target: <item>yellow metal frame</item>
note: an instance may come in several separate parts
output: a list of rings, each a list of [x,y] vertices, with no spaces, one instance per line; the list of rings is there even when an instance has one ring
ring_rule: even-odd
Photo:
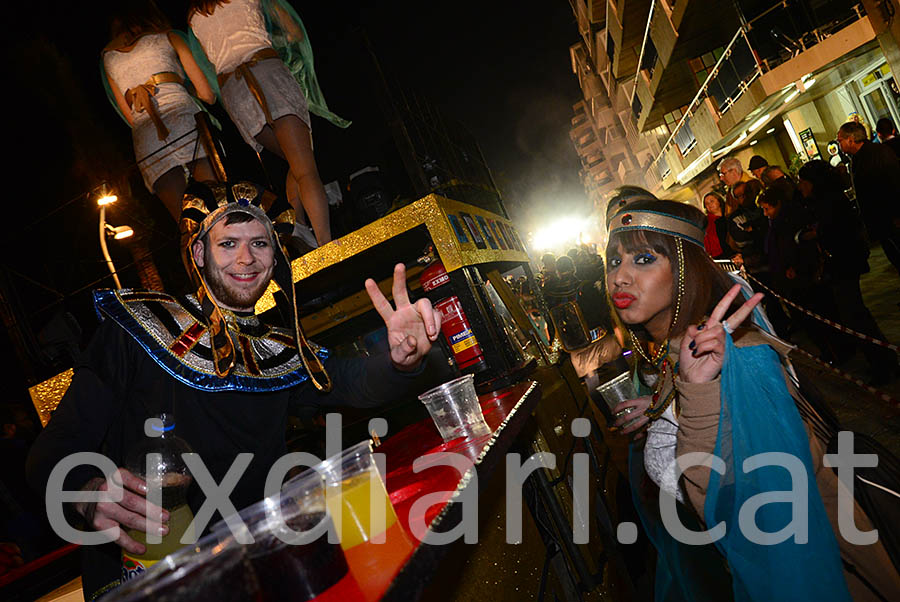
[[[525,262],[529,260],[527,253],[511,249],[478,249],[467,230],[468,243],[460,243],[456,237],[447,215],[463,212],[502,223],[515,230],[513,224],[507,219],[483,209],[436,195],[431,194],[361,228],[308,253],[292,262],[292,280],[296,283],[322,270],[371,248],[418,226],[425,225],[435,245],[436,250],[446,270],[450,272],[464,266],[500,261]],[[279,289],[273,280],[256,305],[256,313],[264,313],[275,306],[274,293]]]
[[[71,383],[74,373],[74,369],[69,369],[29,388],[29,393],[42,425],[43,428],[48,422],[52,413],[56,408]]]

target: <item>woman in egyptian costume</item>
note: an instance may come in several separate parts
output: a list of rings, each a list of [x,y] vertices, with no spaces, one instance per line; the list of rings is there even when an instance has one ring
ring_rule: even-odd
[[[199,142],[195,115],[204,109],[189,90],[193,90],[200,99],[208,103],[216,101],[214,94],[193,57],[183,35],[173,30],[153,1],[137,1],[121,3],[111,20],[111,40],[104,49],[101,58],[101,78],[111,102],[125,121],[131,126],[136,161],[147,189],[160,198],[175,221],[180,218],[182,198],[188,182],[185,171],[197,181],[211,181],[216,179],[203,146]]]
[[[310,113],[315,114],[344,129],[351,124],[328,110],[313,67],[313,53],[304,25],[292,7],[282,0],[192,0],[188,15],[191,48],[214,90],[244,139],[257,153],[264,148],[287,160],[290,168],[285,185],[287,199],[294,209],[296,222],[295,234],[315,247],[331,240],[327,197],[318,172],[313,152]],[[308,216],[313,232],[302,223],[304,213]]]
[[[839,509],[838,492],[844,485],[822,459],[837,430],[815,405],[801,395],[796,375],[786,356],[791,347],[771,335],[772,329],[746,283],[719,268],[703,250],[705,215],[689,205],[643,197],[616,204],[608,217],[607,280],[609,294],[636,355],[634,382],[640,397],[619,404],[614,428],[631,435],[629,466],[632,494],[643,526],[658,553],[655,587],[655,600],[900,600],[900,577],[882,541],[857,546],[847,541],[839,531],[839,522],[851,519],[860,532],[872,531],[873,522],[857,501]],[[693,531],[709,531],[693,540],[676,526]]]

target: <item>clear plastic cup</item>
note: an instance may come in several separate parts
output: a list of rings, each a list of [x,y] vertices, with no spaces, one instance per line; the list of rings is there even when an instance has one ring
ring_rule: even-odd
[[[340,546],[327,540],[327,532],[331,525],[325,502],[325,483],[322,475],[312,470],[307,470],[284,485],[280,495],[267,498],[241,514],[255,543],[246,546],[247,559],[256,577],[261,600],[306,600],[357,599],[361,592]]]
[[[244,547],[238,544],[226,533],[220,532],[203,538],[194,546],[186,546],[151,566],[148,570],[107,594],[103,599],[112,602],[135,602],[149,600],[164,602],[186,602],[199,599],[213,599],[228,602],[258,598],[258,591],[255,578],[246,576]]]
[[[638,394],[634,386],[630,372],[625,372],[608,381],[598,386],[596,390],[602,397],[612,411],[616,406],[622,402],[637,398]],[[632,413],[634,408],[627,408],[624,410],[616,413],[615,416],[618,417]],[[620,428],[625,428],[637,420],[636,418],[623,424]]]
[[[488,434],[492,431],[485,421],[475,388],[473,375],[466,375],[436,387],[422,394],[419,398],[428,410],[442,438],[446,442],[462,437],[468,438]]]
[[[400,523],[390,501],[383,480],[372,455],[372,441],[366,440],[330,458],[316,467],[326,478],[325,500],[336,529],[349,566],[366,600],[372,601],[380,598],[413,550],[413,543]]]

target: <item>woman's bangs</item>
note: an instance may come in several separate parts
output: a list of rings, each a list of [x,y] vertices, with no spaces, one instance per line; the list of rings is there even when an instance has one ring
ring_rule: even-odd
[[[672,238],[660,233],[644,230],[628,230],[615,233],[610,237],[607,249],[607,256],[611,251],[615,251],[620,244],[625,253],[632,254],[649,249],[669,257],[670,255],[670,245],[666,245],[667,239]]]

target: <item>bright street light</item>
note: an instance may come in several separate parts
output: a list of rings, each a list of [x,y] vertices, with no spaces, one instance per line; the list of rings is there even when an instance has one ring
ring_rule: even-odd
[[[99,234],[101,250],[117,289],[121,289],[122,286],[106,244],[106,237],[108,233],[116,239],[122,239],[130,237],[134,234],[133,230],[128,226],[113,227],[106,223],[106,207],[117,200],[116,195],[110,193],[105,183],[101,187],[100,197],[96,200],[100,207],[99,218]]]
[[[101,187],[100,191],[100,195],[97,200],[97,205],[103,207],[117,201],[117,196],[109,191],[107,185],[104,183]]]
[[[540,250],[550,249],[560,246],[564,243],[578,238],[579,235],[584,228],[584,220],[574,217],[565,217],[545,226],[536,232],[533,239],[533,245],[535,249]]]

